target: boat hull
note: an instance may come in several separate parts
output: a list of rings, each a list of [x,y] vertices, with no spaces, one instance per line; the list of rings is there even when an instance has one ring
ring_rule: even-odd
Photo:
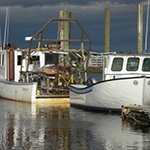
[[[79,94],[72,91],[70,93],[70,101],[72,105],[81,106],[85,107],[92,108],[107,110],[117,110],[121,111],[123,105],[129,105],[133,104],[144,105],[150,105],[150,92],[149,94],[150,88],[150,78],[146,77],[135,77],[133,78],[126,78],[110,80],[105,81],[97,83],[96,84],[92,86],[92,90],[90,92],[83,94]],[[76,87],[78,90],[82,87],[78,85]]]
[[[0,80],[0,97],[3,99],[15,101],[26,102],[30,103],[34,103],[36,102],[36,98],[37,84],[36,82],[31,83],[27,83],[13,82],[2,80]]]

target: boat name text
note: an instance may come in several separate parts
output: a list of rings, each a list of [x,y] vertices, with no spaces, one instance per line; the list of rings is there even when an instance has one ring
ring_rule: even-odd
[[[23,88],[23,91],[29,91],[29,89],[27,88]]]

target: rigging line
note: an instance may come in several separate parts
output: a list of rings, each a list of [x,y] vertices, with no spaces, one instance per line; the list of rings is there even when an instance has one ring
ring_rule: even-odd
[[[148,35],[148,30],[149,16],[149,0],[148,0],[147,9],[147,17],[146,24],[146,28],[145,41],[145,53],[147,49],[147,45]]]

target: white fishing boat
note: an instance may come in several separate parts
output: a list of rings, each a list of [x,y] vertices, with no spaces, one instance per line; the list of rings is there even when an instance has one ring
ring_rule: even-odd
[[[147,42],[149,11],[149,0],[148,0],[147,13],[146,33],[145,36],[145,52],[143,52],[142,44],[143,30],[142,13],[143,15],[142,8],[141,4],[138,5],[138,17],[137,50],[138,54],[120,54],[112,53],[102,54],[103,64],[103,73],[101,81],[96,81],[96,79],[92,78],[88,80],[86,85],[71,85],[70,88],[71,92],[70,93],[70,99],[71,105],[78,106],[86,108],[97,109],[111,111],[121,111],[123,105],[129,105],[133,104],[142,105],[150,105],[150,92],[149,94],[150,88],[150,54],[146,53],[147,47]],[[108,37],[106,43],[106,48],[109,47],[108,43],[109,43]],[[108,29],[105,36],[109,37],[108,33],[109,29]],[[106,27],[109,27],[109,21],[107,21]],[[109,14],[107,19],[105,20],[109,20]]]
[[[91,42],[91,40],[87,34],[79,23],[76,19],[52,19],[46,23],[37,33],[30,38],[25,38],[29,40],[29,48],[25,49],[14,49],[9,43],[7,47],[4,44],[0,51],[0,97],[7,100],[19,101],[23,102],[36,103],[40,99],[47,99],[50,100],[51,98],[53,103],[69,103],[69,92],[68,85],[71,83],[75,83],[75,79],[73,78],[72,69],[72,64],[69,56],[72,52],[73,54],[81,57],[81,63],[86,61],[82,57],[84,54],[84,49],[71,49],[69,46],[65,49],[63,45],[70,45],[70,42],[81,42],[83,46],[83,42]],[[70,33],[66,37],[54,39],[49,38],[49,39],[45,38],[44,40],[45,34],[45,29],[53,22],[57,23],[60,28],[61,32],[65,32],[64,24],[68,26],[72,23],[76,23],[81,30],[81,35],[84,35],[86,38],[85,40],[82,36],[81,39],[69,39]],[[90,52],[91,45],[90,44],[88,52]],[[8,25],[6,25],[7,30]],[[80,65],[82,69],[82,65]],[[85,65],[84,69],[86,69]]]
[[[104,55],[102,56],[104,60],[104,69],[103,74],[102,81],[97,82],[94,78],[92,78],[87,82],[90,84],[84,85],[71,85],[70,88],[71,92],[70,93],[70,101],[72,105],[83,107],[99,109],[104,110],[121,110],[122,105],[128,105],[132,104],[143,105],[150,105],[150,54],[140,54],[142,55],[134,54],[117,54],[113,53],[115,54],[110,54]]]

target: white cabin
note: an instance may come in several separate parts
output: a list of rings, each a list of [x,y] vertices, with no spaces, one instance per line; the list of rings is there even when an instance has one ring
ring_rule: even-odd
[[[59,59],[59,53],[53,53],[38,51],[31,53],[31,58],[28,71],[38,70],[42,67],[48,64],[53,64],[58,63]],[[21,59],[22,55],[24,57],[22,61],[22,71],[26,71],[27,63],[27,55],[23,54],[27,50],[22,50],[22,52],[19,48],[18,50],[14,50],[14,81],[17,82],[18,82],[20,78],[21,64]],[[9,80],[9,50],[0,50],[0,79]],[[65,52],[64,54],[66,54]]]
[[[105,55],[104,58],[104,63],[103,80],[106,80],[118,78],[123,78],[143,76],[150,76],[150,55],[148,54],[140,54],[142,55],[134,54],[113,54],[109,55]]]

